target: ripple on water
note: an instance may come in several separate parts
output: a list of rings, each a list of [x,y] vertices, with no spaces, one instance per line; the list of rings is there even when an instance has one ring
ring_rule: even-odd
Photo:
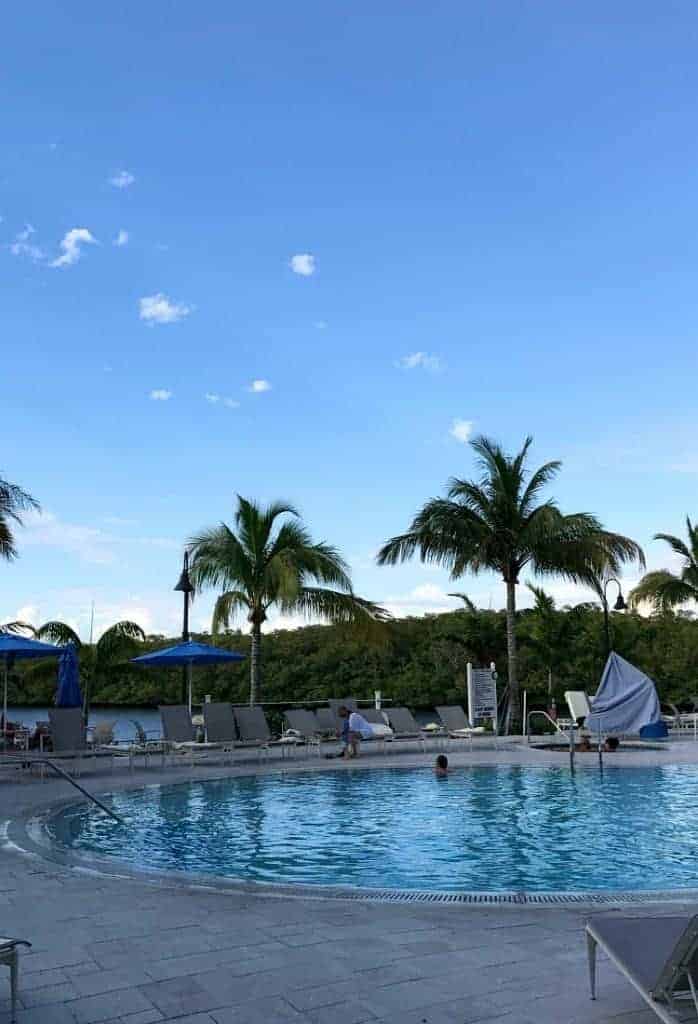
[[[47,827],[54,841],[79,851],[113,856],[138,868],[186,871],[266,882],[288,882],[437,891],[634,891],[698,887],[698,770],[691,767],[615,768],[599,771],[501,766],[457,769],[446,779],[436,779],[429,769],[379,769],[314,773],[289,773],[153,787],[112,797],[113,807],[129,824],[125,829],[89,805],[75,805],[50,821]]]

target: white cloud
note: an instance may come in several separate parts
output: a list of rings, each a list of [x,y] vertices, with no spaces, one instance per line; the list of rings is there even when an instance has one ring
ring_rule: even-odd
[[[120,229],[117,235],[113,241],[113,245],[117,247],[123,247],[127,245],[129,240],[129,234],[125,229]]]
[[[78,556],[81,561],[96,565],[107,565],[123,559],[124,549],[131,545],[138,549],[145,547],[172,550],[181,548],[180,542],[168,537],[133,536],[127,537],[117,535],[94,526],[65,522],[49,511],[39,513],[31,512],[24,516],[24,529],[18,532],[17,539],[19,547],[43,546],[58,549]]]
[[[17,233],[14,240],[9,247],[11,253],[16,256],[27,256],[37,262],[45,257],[44,251],[30,241],[31,237],[35,234],[35,228],[30,224],[26,224],[23,230]]]
[[[454,439],[461,443],[467,443],[472,433],[473,427],[472,421],[457,418],[452,421],[451,428],[449,432]]]
[[[271,390],[272,386],[269,381],[262,379],[257,379],[252,381],[247,390],[252,393],[262,393]]]
[[[162,324],[175,323],[189,315],[192,311],[193,307],[184,304],[173,302],[163,293],[157,293],[150,296],[142,297],[139,301],[139,318],[150,325],[157,323]]]
[[[207,392],[204,397],[209,404],[217,404],[222,403],[222,405],[228,408],[237,408],[241,405],[238,401],[230,397],[226,397],[222,396],[218,393]]]
[[[440,586],[428,582],[416,586],[407,593],[391,596],[380,602],[396,617],[413,616],[421,616],[427,614],[435,614],[456,609],[463,606],[460,599],[450,597]]]
[[[402,369],[409,370],[420,368],[431,371],[438,371],[442,366],[441,361],[439,356],[420,351],[404,356],[397,361],[396,365]]]
[[[670,465],[670,471],[686,474],[698,474],[698,455],[694,455],[688,454]]]
[[[172,391],[165,389],[152,389],[149,394],[150,399],[156,401],[168,401],[172,396]]]
[[[292,256],[289,262],[289,265],[293,272],[302,276],[312,276],[316,270],[315,261],[315,257],[309,253],[299,253]]]
[[[125,170],[120,170],[108,179],[110,184],[114,187],[119,189],[123,189],[127,188],[134,183],[135,179],[134,175]]]
[[[73,228],[66,233],[60,244],[62,254],[50,263],[51,267],[63,267],[73,265],[80,259],[81,253],[81,246],[84,244],[96,244],[96,240],[87,228]]]

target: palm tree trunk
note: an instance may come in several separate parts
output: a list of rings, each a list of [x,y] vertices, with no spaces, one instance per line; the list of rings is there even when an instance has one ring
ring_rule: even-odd
[[[520,694],[517,673],[517,654],[515,624],[515,617],[516,605],[515,592],[516,584],[514,580],[506,580],[507,595],[506,622],[508,667],[508,679],[509,695],[505,725],[505,730],[507,734],[520,731],[521,719]]]
[[[252,622],[250,662],[250,706],[254,706],[259,702],[261,686],[261,624],[257,622]]]

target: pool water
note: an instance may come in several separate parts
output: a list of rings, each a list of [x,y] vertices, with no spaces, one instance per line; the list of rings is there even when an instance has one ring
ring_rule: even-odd
[[[258,881],[437,891],[632,891],[698,887],[698,770],[691,767],[581,769],[572,775],[568,767],[480,767],[456,770],[446,779],[436,779],[429,769],[378,769],[279,774],[153,787],[112,797],[112,807],[128,822],[125,828],[87,804],[72,806],[46,825],[53,841],[78,851],[113,856],[137,868],[185,871]]]

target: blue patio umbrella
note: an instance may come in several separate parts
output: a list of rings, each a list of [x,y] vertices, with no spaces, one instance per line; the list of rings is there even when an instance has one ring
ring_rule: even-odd
[[[57,707],[72,708],[82,706],[82,697],[79,680],[79,663],[77,651],[74,643],[68,643],[62,650],[59,658],[58,669],[58,683],[56,701]]]
[[[59,656],[64,648],[9,633],[0,633],[0,659],[3,663],[3,736],[7,725],[8,672],[15,659],[40,658],[50,656]]]
[[[244,655],[209,645],[192,641],[186,641],[177,645],[131,659],[133,663],[147,667],[156,666],[164,667],[182,665],[188,666],[199,665],[209,665],[244,660]],[[188,691],[188,703],[190,712],[192,703],[191,680],[190,676]]]

